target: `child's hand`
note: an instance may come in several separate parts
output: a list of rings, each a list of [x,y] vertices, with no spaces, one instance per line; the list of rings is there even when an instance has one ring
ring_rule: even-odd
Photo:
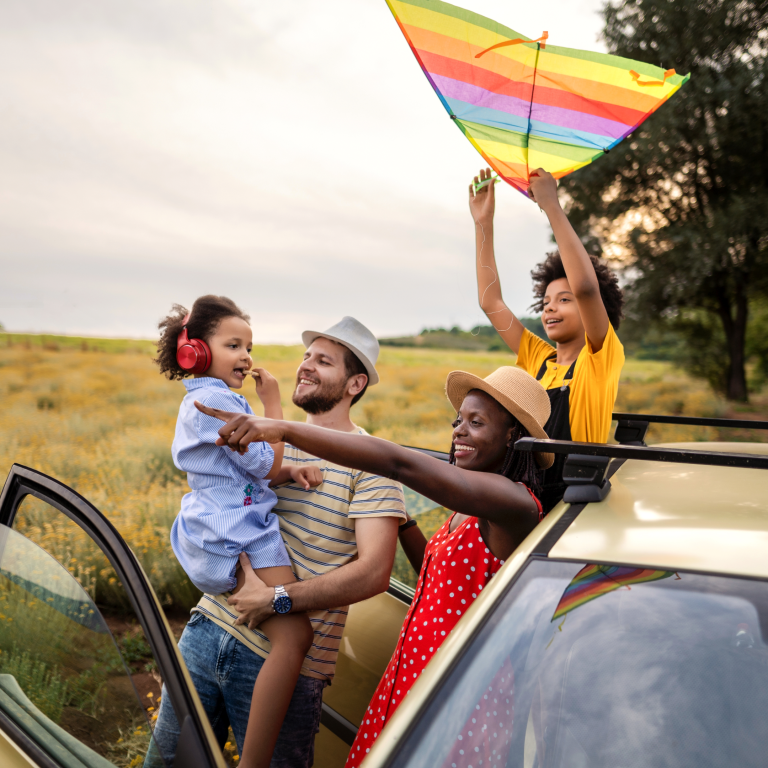
[[[495,207],[495,193],[494,188],[495,184],[492,182],[479,190],[475,194],[473,185],[469,184],[469,208],[475,224],[479,224],[486,226],[493,222]],[[491,168],[480,169],[479,176],[474,177],[474,182],[478,183],[491,177]]]
[[[253,368],[249,373],[253,376],[255,383],[257,396],[265,406],[280,402],[280,397],[279,384],[276,378],[269,373],[266,369],[260,368]]]
[[[323,477],[321,472],[317,467],[311,466],[295,466],[291,465],[289,470],[292,480],[296,483],[300,485],[306,490],[319,486],[323,483]]]
[[[529,175],[530,184],[529,195],[539,206],[546,213],[554,207],[559,207],[559,201],[557,195],[557,182],[552,174],[539,167]]]

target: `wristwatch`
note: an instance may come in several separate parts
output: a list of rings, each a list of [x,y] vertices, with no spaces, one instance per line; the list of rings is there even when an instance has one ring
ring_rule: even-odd
[[[282,584],[274,587],[275,593],[272,603],[273,611],[278,614],[288,614],[292,608],[292,601]]]

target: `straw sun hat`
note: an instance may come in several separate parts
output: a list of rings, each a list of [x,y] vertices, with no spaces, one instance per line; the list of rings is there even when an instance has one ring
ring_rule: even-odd
[[[446,394],[453,407],[458,412],[465,397],[472,390],[480,390],[490,395],[519,421],[532,437],[545,439],[549,438],[543,428],[550,415],[550,402],[545,390],[531,375],[519,368],[511,366],[504,366],[499,368],[484,379],[465,371],[454,371],[448,374],[446,382]],[[539,468],[546,469],[554,463],[554,454],[537,452],[535,455]]]

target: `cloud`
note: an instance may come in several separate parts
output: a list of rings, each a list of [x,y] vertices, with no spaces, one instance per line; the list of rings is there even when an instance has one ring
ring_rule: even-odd
[[[448,119],[414,60],[384,2],[353,0],[323,3],[295,0],[289,4],[195,0],[138,0],[134,3],[39,0],[11,0],[0,7],[0,101],[5,105],[0,130],[0,199],[1,321],[10,329],[153,336],[155,323],[173,301],[190,303],[199,293],[221,292],[238,299],[255,316],[257,340],[293,341],[304,326],[333,321],[339,314],[356,313],[379,334],[414,332],[424,325],[482,322],[474,289],[472,228],[466,208],[466,186],[481,160]],[[548,246],[547,223],[535,206],[511,189],[500,191],[497,249],[507,301],[520,311],[529,303],[528,271]],[[504,2],[472,2],[473,8],[538,36],[543,16],[558,18],[576,40],[560,41],[592,48],[600,20],[578,10],[598,3],[548,3],[545,12],[517,11],[519,25]]]

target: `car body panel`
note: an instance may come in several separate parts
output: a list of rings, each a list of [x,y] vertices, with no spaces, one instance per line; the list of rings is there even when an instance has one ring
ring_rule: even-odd
[[[692,570],[768,578],[768,474],[764,470],[632,460],[621,466],[612,479],[612,489],[604,501],[587,505],[549,552],[550,557],[595,562],[635,564],[659,568]],[[768,444],[720,443],[686,443],[658,447],[768,455]]]
[[[38,764],[32,761],[30,757],[26,755],[16,743],[12,741],[8,735],[0,731],[0,764],[5,768],[37,768]]]
[[[324,690],[324,701],[337,712],[355,724],[361,723],[374,691],[385,671],[395,647],[408,608],[407,604],[388,593],[384,593],[351,606],[340,648],[337,664],[337,679]]]

